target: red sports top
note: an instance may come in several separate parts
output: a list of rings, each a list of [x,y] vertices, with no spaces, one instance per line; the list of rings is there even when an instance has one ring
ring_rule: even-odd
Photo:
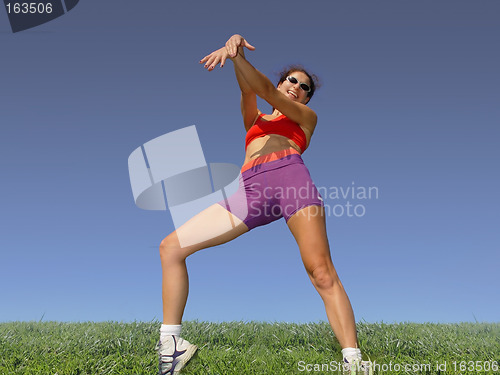
[[[295,142],[303,153],[307,147],[306,135],[299,125],[288,118],[284,115],[281,115],[271,120],[265,120],[261,118],[265,115],[260,113],[254,124],[248,131],[245,138],[245,151],[249,144],[255,139],[270,134],[276,134],[284,136]]]

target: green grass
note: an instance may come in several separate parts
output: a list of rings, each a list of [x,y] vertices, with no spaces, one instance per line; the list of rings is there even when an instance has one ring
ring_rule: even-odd
[[[31,374],[56,375],[157,374],[157,357],[154,349],[159,333],[160,322],[114,323],[11,322],[0,324],[0,375]],[[340,347],[327,323],[300,324],[248,322],[211,323],[190,321],[183,323],[183,337],[199,346],[198,352],[182,374],[216,375],[277,374],[338,374],[331,363],[341,360]],[[480,371],[480,367],[491,365],[496,360],[500,366],[500,323],[422,324],[409,323],[393,324],[378,323],[374,324],[358,323],[358,332],[360,344],[365,356],[380,365],[378,374],[500,374],[500,370]],[[418,365],[430,364],[432,368],[415,371]],[[446,371],[436,371],[436,363],[443,368],[446,363]],[[397,364],[402,367],[398,371],[394,371]]]

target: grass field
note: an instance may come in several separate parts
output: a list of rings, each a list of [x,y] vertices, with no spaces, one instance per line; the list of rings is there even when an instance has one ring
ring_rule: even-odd
[[[157,357],[154,349],[159,333],[160,322],[114,323],[9,322],[0,324],[0,374],[88,375],[122,374],[157,374]],[[183,337],[199,346],[198,353],[184,370],[182,374],[213,375],[279,374],[337,374],[336,363],[341,360],[340,347],[327,323],[302,324],[247,322],[212,323],[191,321],[183,323]],[[375,374],[500,374],[500,369],[496,367],[494,361],[500,366],[500,323],[422,324],[409,323],[393,324],[375,323],[357,323],[360,344],[366,358],[375,361]]]

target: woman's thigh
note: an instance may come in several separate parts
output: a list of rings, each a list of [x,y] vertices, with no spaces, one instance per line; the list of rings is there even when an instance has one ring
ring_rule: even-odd
[[[218,204],[213,204],[190,219],[165,238],[163,244],[169,247],[174,247],[180,251],[184,258],[199,250],[210,247],[222,244],[232,240],[247,232],[248,228],[240,219]]]
[[[330,248],[326,230],[325,213],[324,207],[317,205],[311,205],[300,210],[291,216],[287,222],[289,228],[294,237],[297,242],[304,265],[308,273],[312,273],[317,267],[326,267],[333,272],[334,268],[331,258]]]

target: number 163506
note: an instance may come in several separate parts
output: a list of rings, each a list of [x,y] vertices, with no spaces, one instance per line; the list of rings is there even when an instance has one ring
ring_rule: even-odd
[[[52,13],[53,8],[52,7],[52,3],[7,3],[6,6],[8,13],[21,14],[48,14]]]

